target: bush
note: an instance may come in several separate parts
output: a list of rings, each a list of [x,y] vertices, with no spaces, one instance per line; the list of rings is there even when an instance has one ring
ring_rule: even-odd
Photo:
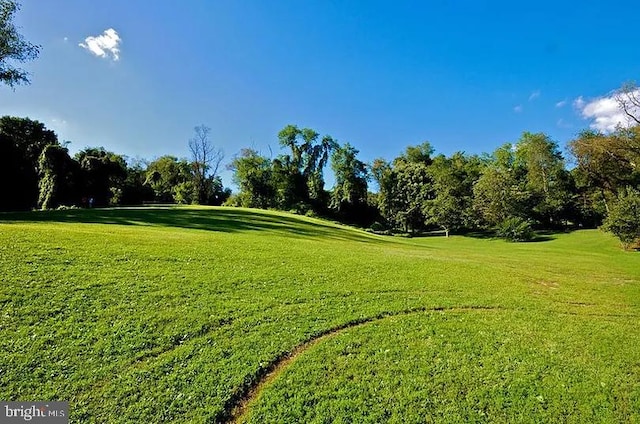
[[[387,229],[385,225],[377,221],[371,225],[370,229],[375,232],[379,232],[384,231]]]
[[[636,241],[640,240],[640,193],[630,189],[628,192],[620,197],[618,201],[610,210],[609,214],[603,224],[602,229],[615,235],[621,242],[625,249],[629,249]]]
[[[297,202],[290,208],[288,212],[294,214],[302,215],[306,215],[308,212],[313,210],[312,206],[310,204],[303,202]]]
[[[60,205],[55,209],[58,210],[73,210],[78,209],[80,208],[74,205]]]
[[[223,206],[238,207],[242,207],[242,199],[240,195],[238,194],[232,194],[227,198],[223,204]]]
[[[531,225],[528,220],[518,217],[509,217],[497,226],[496,231],[497,236],[513,242],[521,242],[533,240],[534,234]]]
[[[320,217],[319,216],[315,211],[310,209],[311,210],[306,211],[304,215],[307,217],[316,218]]]

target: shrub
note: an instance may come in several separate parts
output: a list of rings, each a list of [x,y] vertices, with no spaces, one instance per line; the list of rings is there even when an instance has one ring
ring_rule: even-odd
[[[383,224],[377,221],[371,225],[370,229],[375,232],[379,232],[384,231],[386,230],[386,226]]]
[[[533,240],[534,234],[531,225],[528,220],[518,217],[509,217],[499,224],[496,229],[497,236],[513,242],[521,242]]]
[[[74,205],[60,205],[55,209],[58,210],[73,210],[78,209],[80,208]]]
[[[223,204],[223,206],[238,207],[242,207],[242,199],[240,195],[238,194],[233,194],[227,198]]]

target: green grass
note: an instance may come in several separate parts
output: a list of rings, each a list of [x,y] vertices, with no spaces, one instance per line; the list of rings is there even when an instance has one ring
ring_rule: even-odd
[[[322,221],[282,213],[239,209],[188,207],[98,210],[77,210],[0,215],[0,400],[69,400],[74,422],[217,422],[226,418],[231,405],[274,361],[310,339],[350,323],[363,323],[340,331],[309,347],[260,393],[246,419],[252,422],[515,422],[640,422],[640,254],[621,251],[614,238],[595,230],[553,235],[543,242],[511,244],[498,240],[458,237],[398,238],[377,236]]]

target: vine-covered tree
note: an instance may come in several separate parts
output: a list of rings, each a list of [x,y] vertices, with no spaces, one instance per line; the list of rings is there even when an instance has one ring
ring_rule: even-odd
[[[38,183],[39,179],[38,162],[41,154],[45,147],[51,145],[58,145],[57,136],[52,130],[48,130],[42,123],[26,118],[5,116],[0,119],[0,178],[5,182],[12,182],[4,185],[3,192],[0,196],[0,210],[25,210],[35,208],[38,203],[39,190]]]
[[[288,125],[279,132],[278,137],[280,146],[290,150],[290,154],[284,154],[274,160],[274,177],[277,181],[280,207],[285,209],[297,207],[301,204],[306,204],[317,209],[322,209],[326,204],[328,200],[325,194],[323,171],[329,159],[331,152],[338,146],[331,136],[319,137],[319,133],[309,128],[301,129],[294,125]]]
[[[39,193],[38,206],[43,209],[48,209],[55,208],[61,205],[74,205],[80,203],[78,187],[78,182],[80,174],[80,169],[79,164],[70,157],[67,148],[56,144],[50,144],[44,148],[39,158],[38,166],[39,176]]]
[[[120,204],[125,181],[127,177],[127,166],[126,161],[123,156],[117,154],[106,150],[102,147],[96,148],[87,148],[79,152],[75,155],[75,159],[79,164],[82,171],[82,179],[83,185],[81,191],[84,204],[99,207]]]

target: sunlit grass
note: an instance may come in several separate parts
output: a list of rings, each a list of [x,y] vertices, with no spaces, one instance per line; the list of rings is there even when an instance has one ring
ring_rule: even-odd
[[[390,317],[343,331],[311,347],[263,392],[251,409],[253,421],[381,422],[464,421],[640,421],[640,331],[637,324],[640,313],[640,254],[620,250],[614,238],[594,230],[549,236],[547,241],[517,244],[495,240],[463,237],[407,239],[377,236],[318,220],[271,212],[238,209],[193,208],[80,210],[0,215],[0,398],[10,400],[69,400],[73,420],[102,422],[217,421],[225,417],[232,403],[274,360],[305,341],[332,328],[373,317],[436,307],[495,307],[500,309],[421,312]]]

